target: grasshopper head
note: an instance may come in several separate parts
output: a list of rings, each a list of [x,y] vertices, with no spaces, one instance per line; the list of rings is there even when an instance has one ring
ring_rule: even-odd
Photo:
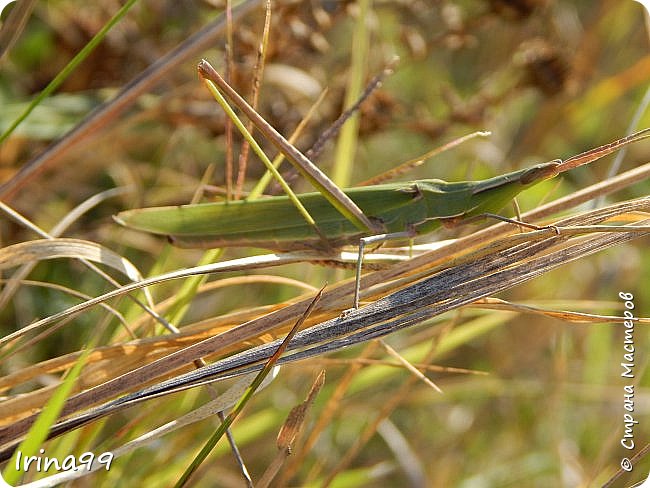
[[[540,164],[524,169],[485,180],[473,182],[471,188],[470,202],[466,204],[473,214],[490,213],[498,213],[514,198],[521,192],[530,186],[555,176],[559,173],[558,169],[561,165],[560,159]]]

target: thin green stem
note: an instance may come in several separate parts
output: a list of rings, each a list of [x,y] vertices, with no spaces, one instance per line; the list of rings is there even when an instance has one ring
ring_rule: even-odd
[[[78,66],[99,44],[113,27],[122,19],[138,0],[129,0],[118,11],[102,28],[81,50],[32,101],[26,109],[0,137],[0,143],[4,142],[13,132],[45,98],[52,94],[63,82]]]

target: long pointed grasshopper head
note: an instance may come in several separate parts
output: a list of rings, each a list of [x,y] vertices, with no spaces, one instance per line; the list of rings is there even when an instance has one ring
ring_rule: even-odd
[[[521,192],[531,186],[558,175],[558,169],[561,164],[561,160],[554,160],[493,178],[477,182],[472,189],[469,206],[470,211],[466,215],[476,215],[484,213],[498,213]]]

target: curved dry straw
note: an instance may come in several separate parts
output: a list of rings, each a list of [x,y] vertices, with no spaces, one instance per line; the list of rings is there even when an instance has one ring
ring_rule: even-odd
[[[428,265],[411,268],[402,264],[389,270],[372,273],[372,277],[393,273],[393,279],[371,289],[368,294],[380,294],[380,298],[366,306],[312,326],[298,333],[289,346],[290,354],[280,359],[281,364],[337,350],[419,324],[435,316],[532,279],[569,262],[650,233],[649,221],[638,219],[638,212],[650,212],[650,197],[644,197],[565,219],[556,223],[560,230],[560,236],[550,229],[501,237],[482,245],[449,255],[444,248],[410,261],[428,261]],[[55,436],[84,424],[142,401],[210,382],[254,371],[278,347],[275,342],[247,350],[203,368],[180,375],[109,402],[80,415],[73,415],[125,392],[136,390],[158,378],[170,375],[179,368],[198,358],[208,356],[282,326],[295,319],[305,309],[306,299],[178,351],[124,375],[71,397],[61,415],[69,418],[53,426],[51,435]],[[1,459],[8,456],[36,416],[31,416],[0,429]],[[320,314],[329,313],[331,317],[349,297],[352,283],[345,283],[324,294],[319,308]],[[626,214],[635,225],[607,227],[598,224],[615,217],[625,219]]]

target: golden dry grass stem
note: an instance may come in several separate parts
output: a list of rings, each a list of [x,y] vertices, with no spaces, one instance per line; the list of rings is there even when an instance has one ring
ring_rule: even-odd
[[[442,389],[432,381],[428,378],[413,364],[406,359],[387,343],[381,339],[378,339],[380,345],[385,349],[388,354],[394,358],[406,369],[412,374],[426,385],[434,390],[438,393],[443,393]]]
[[[316,358],[310,360],[310,365],[321,365],[325,366],[334,365],[346,365],[359,364],[363,366],[386,366],[395,368],[404,369],[404,366],[401,361],[392,361],[381,359],[372,359],[354,358],[348,359],[326,358]],[[489,372],[464,368],[435,365],[436,364],[427,364],[420,362],[410,364],[418,369],[431,372],[446,373],[466,374],[482,376],[489,376]]]
[[[214,163],[210,163],[202,175],[199,185],[196,188],[189,203],[194,204],[199,203],[202,199],[204,195],[205,191],[208,187],[210,182],[214,174],[216,167]]]
[[[266,0],[265,5],[265,18],[262,36],[258,48],[255,66],[253,71],[252,94],[251,106],[257,111],[261,85],[261,81],[263,77],[270,30],[271,14],[271,4],[270,0]],[[238,160],[238,172],[236,182],[234,199],[238,200],[242,193],[245,181],[248,158],[250,150],[250,146],[247,141],[244,141]],[[246,127],[250,134],[253,129],[253,122],[249,120]]]
[[[492,134],[488,131],[476,131],[474,132],[457,138],[447,143],[433,149],[421,155],[404,162],[396,167],[357,184],[356,186],[363,186],[376,185],[396,178],[406,173],[423,164],[424,162],[433,157],[456,147],[476,137],[487,137]]]

